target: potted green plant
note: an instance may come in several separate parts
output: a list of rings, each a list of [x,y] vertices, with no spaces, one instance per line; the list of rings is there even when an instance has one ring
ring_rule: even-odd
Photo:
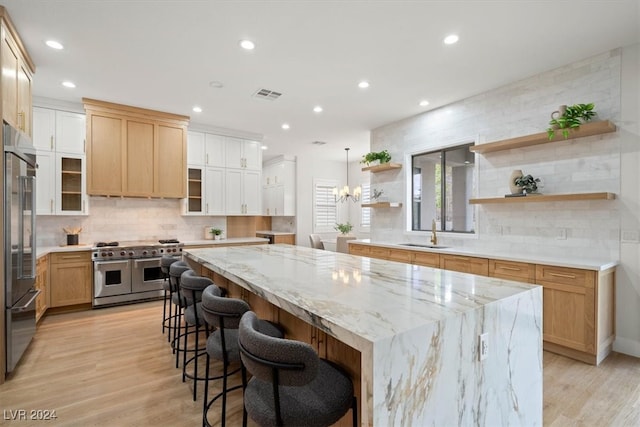
[[[368,166],[373,163],[378,162],[381,164],[390,162],[391,156],[387,150],[384,150],[380,152],[370,152],[364,155],[360,163],[364,163]]]
[[[593,109],[594,105],[592,102],[588,104],[576,104],[571,106],[561,107],[559,111],[554,111],[551,116],[552,118],[549,123],[550,127],[547,129],[547,133],[550,140],[554,138],[555,135],[555,131],[561,129],[564,137],[566,140],[568,138],[570,130],[579,128],[581,124],[591,120],[596,113]]]
[[[537,192],[538,188],[538,184],[541,180],[538,178],[533,178],[532,175],[526,175],[515,178],[514,182],[516,186],[521,188],[523,194],[529,194]]]
[[[224,230],[222,230],[218,228],[212,228],[211,227],[210,232],[214,237],[215,240],[220,240],[220,237],[223,231]]]
[[[353,228],[353,225],[348,222],[345,223],[337,223],[335,228],[334,229],[338,231],[343,235],[348,235]]]

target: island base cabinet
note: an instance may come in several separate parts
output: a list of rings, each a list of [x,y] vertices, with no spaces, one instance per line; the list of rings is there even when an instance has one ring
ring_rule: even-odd
[[[614,313],[615,277],[614,268],[600,272],[560,267],[536,265],[536,282],[543,286],[543,337],[545,350],[564,355],[588,363],[597,365],[610,353],[615,335]]]
[[[216,285],[227,290],[227,296],[231,298],[238,298],[247,302],[259,318],[273,322],[279,326],[284,332],[285,338],[305,342],[311,345],[321,358],[334,362],[351,377],[358,406],[358,419],[361,419],[363,401],[361,397],[361,352],[351,347],[310,324],[279,308],[255,294],[222,276],[202,266],[200,274],[213,280]],[[346,415],[332,426],[352,426],[352,415],[350,410]]]
[[[83,304],[90,304],[92,300],[92,264],[89,251],[79,252],[53,253],[50,260],[50,303],[52,308]]]

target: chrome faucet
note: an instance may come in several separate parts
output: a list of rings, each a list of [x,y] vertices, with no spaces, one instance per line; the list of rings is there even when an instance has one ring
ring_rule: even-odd
[[[432,222],[432,235],[430,240],[431,244],[436,245],[437,245],[436,225],[435,219],[433,219]]]

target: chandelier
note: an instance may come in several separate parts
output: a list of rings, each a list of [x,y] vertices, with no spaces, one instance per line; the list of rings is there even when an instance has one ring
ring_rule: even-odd
[[[344,202],[350,200],[356,202],[360,200],[362,190],[360,186],[355,187],[352,194],[349,187],[349,162],[348,155],[350,148],[345,148],[346,154],[347,164],[347,182],[345,186],[340,190],[336,187],[333,188],[333,194],[336,202]]]

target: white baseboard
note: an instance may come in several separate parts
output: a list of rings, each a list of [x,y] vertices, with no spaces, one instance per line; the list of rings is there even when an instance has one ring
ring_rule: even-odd
[[[640,341],[636,341],[626,338],[617,336],[613,344],[613,351],[640,358]]]

